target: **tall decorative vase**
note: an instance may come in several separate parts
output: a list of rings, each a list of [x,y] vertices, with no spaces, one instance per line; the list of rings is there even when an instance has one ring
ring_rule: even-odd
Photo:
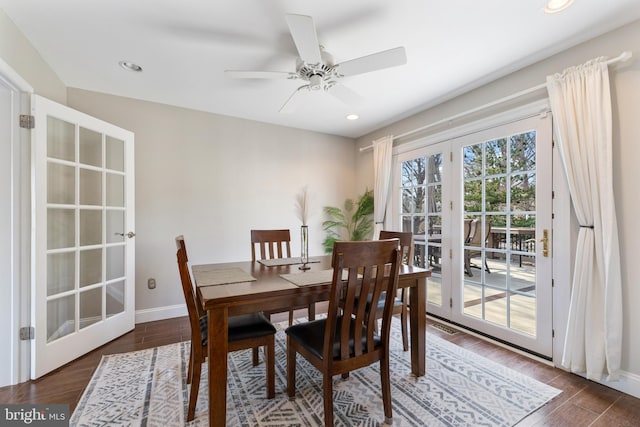
[[[307,265],[309,263],[308,244],[308,225],[301,225],[301,259],[302,265],[298,268],[303,270],[307,270],[311,268]]]

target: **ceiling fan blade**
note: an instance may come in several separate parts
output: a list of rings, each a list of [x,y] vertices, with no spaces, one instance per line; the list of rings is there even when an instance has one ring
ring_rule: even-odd
[[[288,14],[285,17],[295,44],[301,59],[306,63],[311,64],[316,64],[322,61],[319,43],[314,23],[312,17],[304,15]]]
[[[336,83],[327,91],[332,95],[344,103],[350,106],[354,107],[358,106],[363,103],[363,98],[359,95],[350,89],[340,83]]]
[[[279,110],[280,113],[289,114],[294,112],[302,100],[302,97],[300,93],[302,89],[308,89],[308,85],[304,85],[295,90]]]
[[[348,76],[365,73],[382,69],[406,64],[407,60],[404,46],[395,48],[346,61],[335,65],[334,69],[341,76]]]
[[[292,79],[299,78],[297,74],[288,72],[266,71],[253,71],[231,70],[225,70],[225,75],[232,78],[257,79]]]

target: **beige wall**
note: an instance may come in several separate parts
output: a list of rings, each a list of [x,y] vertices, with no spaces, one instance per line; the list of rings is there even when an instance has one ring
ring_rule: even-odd
[[[250,228],[291,228],[293,254],[299,254],[299,222],[294,207],[295,195],[306,185],[312,198],[312,216],[310,220],[310,253],[322,254],[322,206],[341,204],[343,199],[354,195],[355,161],[353,140],[163,105],[69,88],[67,101],[71,107],[135,132],[136,200],[136,310],[143,310],[183,304],[176,266],[174,236],[184,234],[187,244],[191,263],[234,261],[250,259]],[[151,276],[158,282],[155,290],[147,289],[146,282]]]
[[[0,58],[10,65],[12,69],[31,85],[36,93],[60,103],[66,103],[66,88],[63,83],[24,36],[7,16],[1,8],[0,11]]]
[[[613,135],[614,149],[613,153],[614,189],[620,238],[623,299],[623,342],[622,369],[631,377],[640,375],[640,335],[637,330],[640,320],[640,310],[636,309],[640,301],[640,291],[635,265],[639,262],[635,257],[637,241],[640,236],[640,223],[637,219],[640,208],[640,199],[637,195],[637,188],[640,178],[640,20],[622,28],[580,45],[437,106],[423,111],[358,139],[356,144],[361,147],[370,145],[372,141],[387,134],[398,135],[464,112],[543,83],[547,75],[559,72],[568,67],[581,64],[597,56],[615,57],[625,50],[632,51],[634,56],[631,62],[615,67],[610,67],[610,74],[613,103]],[[371,186],[373,181],[372,154],[370,150],[357,156],[357,188]],[[472,115],[468,120],[453,121],[450,125],[432,129],[433,133],[462,124],[466,121],[477,120],[483,115],[489,115],[517,104],[513,102],[502,107],[489,109],[485,113]],[[546,97],[546,91],[542,90],[519,100],[518,105]],[[410,142],[411,138],[396,142],[394,145]],[[567,286],[567,283],[556,283],[556,287]],[[636,388],[633,393],[640,396],[640,388]],[[560,307],[565,313],[568,307]],[[637,387],[639,379],[634,380]]]

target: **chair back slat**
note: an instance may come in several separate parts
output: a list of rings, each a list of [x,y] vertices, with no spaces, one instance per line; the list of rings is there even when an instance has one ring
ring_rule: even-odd
[[[396,290],[401,256],[398,239],[363,242],[336,242],[333,251],[333,265],[334,271],[324,339],[325,360],[333,360],[334,342],[339,342],[339,359],[343,360],[364,355],[375,350],[378,337],[376,331],[376,305],[368,302],[379,300],[383,292],[386,292],[381,337],[384,346],[388,346],[393,299]],[[339,338],[333,334],[340,334]]]
[[[414,250],[413,233],[409,232],[389,231],[385,230],[381,230],[379,236],[379,240],[391,239],[395,238],[399,239],[399,243],[402,250],[402,262],[408,265],[413,265],[414,255]]]
[[[286,229],[281,229],[279,230],[251,230],[251,245],[252,261],[277,258],[291,257],[290,239],[290,230]],[[259,254],[260,258],[257,258],[256,253],[256,245],[259,249]]]

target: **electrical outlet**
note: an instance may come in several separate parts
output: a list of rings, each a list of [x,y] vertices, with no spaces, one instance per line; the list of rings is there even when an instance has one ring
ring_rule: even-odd
[[[154,278],[149,278],[148,281],[148,288],[151,289],[155,289],[156,287],[156,282]]]

